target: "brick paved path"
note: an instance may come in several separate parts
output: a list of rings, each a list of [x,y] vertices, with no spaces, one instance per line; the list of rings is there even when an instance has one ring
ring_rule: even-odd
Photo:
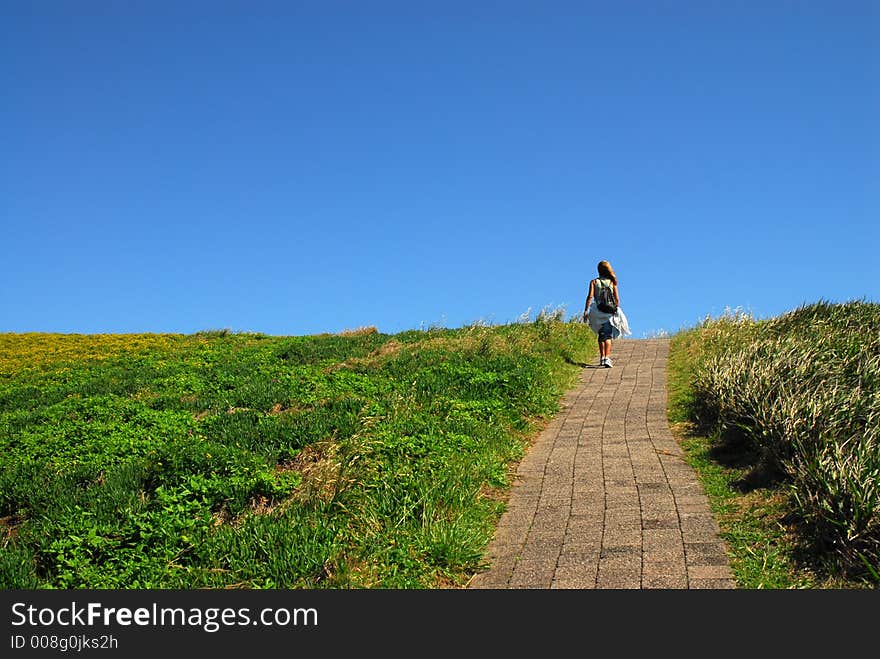
[[[579,385],[565,397],[561,411],[539,437],[520,463],[507,510],[501,518],[485,558],[490,568],[474,576],[468,588],[626,588],[735,588],[724,545],[701,486],[668,428],[666,412],[666,366],[668,339],[640,340],[615,340],[612,369],[585,367]]]

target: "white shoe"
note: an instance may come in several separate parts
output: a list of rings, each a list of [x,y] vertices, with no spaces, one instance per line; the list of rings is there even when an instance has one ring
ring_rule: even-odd
[[[606,362],[606,358],[605,357],[601,357],[600,360],[600,364],[599,362],[600,367],[604,367]]]
[[[613,365],[611,359],[606,357],[605,359],[604,357],[604,367],[609,368],[611,368]]]

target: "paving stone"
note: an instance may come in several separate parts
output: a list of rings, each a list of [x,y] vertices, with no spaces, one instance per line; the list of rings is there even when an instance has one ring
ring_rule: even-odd
[[[690,579],[726,579],[732,576],[731,571],[728,565],[695,565],[688,563],[688,574]]]
[[[587,567],[597,565],[600,559],[600,550],[598,546],[587,546],[583,547],[573,546],[564,546],[557,560],[557,570],[562,567],[576,565],[574,566]]]
[[[688,584],[687,578],[684,574],[678,575],[651,575],[647,574],[643,576],[641,588],[646,589],[688,589]]]
[[[597,578],[597,588],[610,589],[639,589],[641,586],[641,575],[638,569],[617,568],[613,569],[604,568],[600,565],[599,572]]]
[[[688,585],[690,589],[732,589],[736,588],[735,580],[731,579],[690,579]]]
[[[643,518],[642,523],[642,528],[645,530],[662,529],[674,529],[678,531],[680,527],[678,518],[677,517],[661,518]]]
[[[729,561],[727,552],[725,546],[722,542],[712,542],[710,543],[691,543],[685,544],[685,551],[690,563],[697,565],[728,565]]]

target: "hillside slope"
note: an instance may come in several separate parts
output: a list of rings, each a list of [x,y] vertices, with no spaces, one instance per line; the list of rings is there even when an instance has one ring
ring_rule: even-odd
[[[346,336],[275,337],[221,332],[190,335],[0,335],[0,588],[270,588],[433,587],[456,584],[476,567],[496,522],[512,465],[579,372],[575,363],[592,357],[595,341],[586,325],[542,320],[531,323],[385,335],[369,329]]]

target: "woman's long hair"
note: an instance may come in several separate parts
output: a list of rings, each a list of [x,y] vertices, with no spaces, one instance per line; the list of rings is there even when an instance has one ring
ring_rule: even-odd
[[[614,284],[616,286],[618,282],[615,274],[609,262],[604,260],[599,262],[597,268],[600,278],[610,279]]]

